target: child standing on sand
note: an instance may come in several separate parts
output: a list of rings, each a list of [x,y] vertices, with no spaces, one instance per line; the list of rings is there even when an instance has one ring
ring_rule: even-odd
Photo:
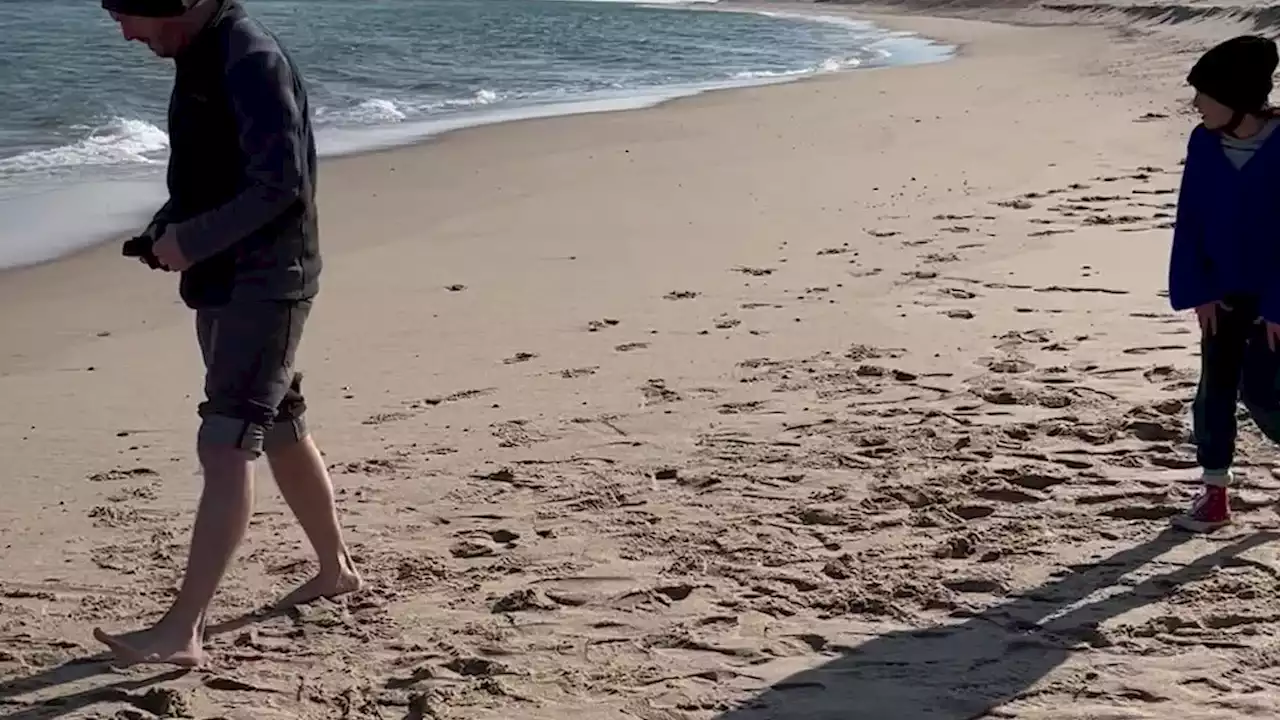
[[[1203,120],[1190,135],[1178,204],[1169,275],[1169,298],[1174,310],[1195,309],[1201,329],[1201,374],[1193,408],[1193,431],[1204,487],[1187,512],[1172,519],[1175,525],[1194,532],[1207,532],[1230,523],[1228,490],[1237,432],[1237,403],[1240,398],[1259,427],[1272,440],[1280,444],[1280,132],[1280,115],[1267,105],[1278,60],[1276,44],[1270,39],[1241,35],[1210,49],[1192,68],[1187,81],[1196,91],[1194,105]]]

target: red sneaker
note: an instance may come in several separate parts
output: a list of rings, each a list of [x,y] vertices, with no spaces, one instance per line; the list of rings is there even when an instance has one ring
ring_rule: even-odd
[[[1192,503],[1187,512],[1173,517],[1171,521],[1174,526],[1194,533],[1208,533],[1231,523],[1227,488],[1206,485]]]

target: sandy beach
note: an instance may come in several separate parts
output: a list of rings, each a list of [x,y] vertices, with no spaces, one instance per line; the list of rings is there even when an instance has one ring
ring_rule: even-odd
[[[164,609],[180,575],[200,481],[193,448],[201,373],[190,314],[177,299],[175,278],[122,259],[115,244],[5,275],[0,283],[0,442],[7,466],[0,509],[0,718],[340,718],[742,720],[1214,719],[1280,718],[1274,635],[1280,627],[1273,452],[1247,426],[1237,524],[1207,538],[1165,531],[1197,487],[1187,419],[1197,360],[1194,320],[1170,313],[1163,292],[1180,161],[1193,120],[1182,79],[1200,49],[1251,26],[1220,16],[1161,25],[1144,9],[923,7],[884,9],[820,6],[959,45],[948,63],[850,72],[782,85],[712,93],[646,110],[519,122],[456,132],[422,145],[326,162],[320,185],[325,277],[301,353],[315,434],[331,465],[354,551],[371,587],[358,595],[273,616],[253,613],[308,575],[309,553],[262,465],[252,535],[217,600],[211,668],[188,673],[112,669],[91,636],[92,627],[132,628]]]

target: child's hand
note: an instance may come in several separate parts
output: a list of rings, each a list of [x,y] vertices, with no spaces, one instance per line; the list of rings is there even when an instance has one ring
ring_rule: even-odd
[[[1196,307],[1195,310],[1202,331],[1206,337],[1210,337],[1215,334],[1217,329],[1218,311],[1220,310],[1230,312],[1232,308],[1222,301],[1214,301]]]
[[[1265,321],[1267,341],[1270,349],[1274,352],[1280,345],[1280,323],[1276,323],[1269,321]]]

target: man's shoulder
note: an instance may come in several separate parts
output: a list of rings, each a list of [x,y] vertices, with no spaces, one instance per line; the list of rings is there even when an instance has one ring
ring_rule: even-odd
[[[218,23],[217,30],[218,39],[222,47],[226,67],[228,71],[245,59],[256,56],[265,56],[277,59],[292,68],[292,62],[277,37],[236,3]]]

